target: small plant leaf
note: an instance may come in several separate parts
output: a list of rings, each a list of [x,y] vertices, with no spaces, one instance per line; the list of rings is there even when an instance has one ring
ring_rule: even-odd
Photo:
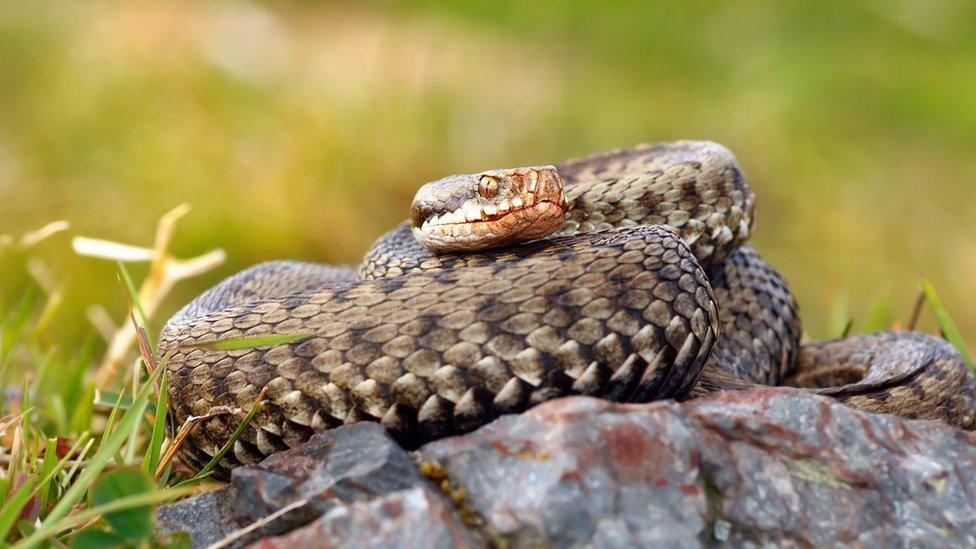
[[[121,547],[127,547],[127,543],[125,539],[112,532],[92,528],[88,528],[78,533],[73,539],[70,545],[71,549],[97,549]]]
[[[91,492],[92,506],[103,505],[122,498],[152,492],[154,488],[152,479],[137,467],[124,467],[103,474],[93,486]],[[150,537],[153,531],[152,507],[147,505],[118,511],[106,513],[104,517],[118,535],[125,539],[132,540],[144,539]]]

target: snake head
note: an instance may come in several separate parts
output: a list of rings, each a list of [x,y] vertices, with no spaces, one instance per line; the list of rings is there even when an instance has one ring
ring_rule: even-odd
[[[563,189],[562,181],[553,166],[543,166],[488,171],[476,174],[451,176],[423,185],[415,196],[411,211],[411,225],[416,239],[428,249],[436,253],[466,252],[487,249],[540,238],[550,235],[562,226],[569,203]]]

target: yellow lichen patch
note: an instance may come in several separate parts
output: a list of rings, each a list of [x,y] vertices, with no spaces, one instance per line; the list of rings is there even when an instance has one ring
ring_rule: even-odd
[[[484,521],[467,500],[468,493],[464,488],[455,486],[441,465],[431,461],[420,462],[419,469],[421,474],[430,479],[451,502],[463,523],[471,527],[480,527],[484,526]]]
[[[514,457],[517,459],[522,460],[543,461],[547,460],[550,456],[547,451],[532,452],[528,451],[522,451],[515,454]]]
[[[809,482],[825,485],[836,489],[851,490],[851,486],[838,478],[823,464],[814,460],[806,459],[795,461],[796,466],[793,472],[794,476],[798,477]]]

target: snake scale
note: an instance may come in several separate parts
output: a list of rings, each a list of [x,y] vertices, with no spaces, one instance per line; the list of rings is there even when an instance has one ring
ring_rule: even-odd
[[[168,322],[161,336],[161,353],[169,353],[169,396],[176,424],[223,409],[249,409],[264,388],[267,402],[221,464],[224,471],[304,442],[312,433],[360,421],[379,421],[406,448],[476,428],[502,414],[517,413],[541,402],[575,393],[628,402],[693,398],[716,390],[746,388],[758,384],[806,387],[862,410],[939,420],[971,430],[976,424],[976,383],[960,356],[944,340],[913,332],[883,332],[801,345],[801,326],[794,297],[784,279],[748,245],[756,200],[734,155],[723,146],[709,142],[675,142],[620,149],[544,168],[481,174],[482,196],[490,198],[507,176],[530,180],[532,193],[526,204],[480,200],[481,212],[463,208],[446,183],[431,189],[442,194],[446,218],[433,211],[437,204],[415,204],[412,219],[378,239],[358,269],[288,261],[261,264],[230,277],[191,302]],[[552,225],[552,206],[567,209],[549,237],[497,249],[465,253],[432,253],[411,234],[436,225],[449,236],[482,215],[497,220],[519,207]],[[239,414],[216,414],[195,428],[180,453],[187,465],[200,468],[223,446],[242,418]],[[219,350],[207,343],[268,334],[306,334],[302,340],[265,347]],[[554,171],[565,186],[543,207],[542,193]]]

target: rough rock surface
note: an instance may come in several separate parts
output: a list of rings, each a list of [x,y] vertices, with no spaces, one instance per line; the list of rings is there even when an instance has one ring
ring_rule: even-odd
[[[160,509],[160,524],[167,530],[191,530],[195,545],[204,545],[223,535],[206,531],[221,527],[231,516],[236,529],[286,506],[308,501],[263,528],[234,540],[236,546],[311,523],[287,535],[263,540],[263,546],[463,546],[486,540],[515,545],[628,547],[636,546],[810,546],[825,545],[958,547],[976,545],[976,435],[941,424],[858,412],[825,398],[785,388],[724,393],[680,404],[674,402],[628,405],[581,397],[551,401],[517,416],[506,416],[473,433],[428,444],[420,450],[420,467],[431,482],[425,481],[406,455],[375,424],[342,428],[317,437],[304,446],[270,458],[257,467],[238,469],[229,488]]]
[[[443,549],[475,547],[479,546],[462,524],[455,518],[453,509],[437,494],[423,488],[415,488],[392,494],[368,503],[356,503],[335,509],[309,525],[284,536],[264,539],[250,547],[265,549],[289,549],[295,547],[335,547],[353,544],[361,548],[409,547]]]
[[[860,413],[826,399],[783,389],[761,389],[748,392],[728,393],[683,404],[622,405],[586,398],[564,399],[540,406],[519,417],[506,417],[471,435],[437,442],[423,448],[424,458],[440,462],[448,478],[467,492],[469,505],[482,516],[493,533],[519,543],[539,542],[561,546],[583,543],[601,546],[712,544],[830,546],[853,543],[874,546],[971,546],[976,544],[976,436],[941,424]]]
[[[242,526],[237,524],[229,507],[232,498],[228,488],[221,488],[178,502],[161,506],[156,514],[156,529],[161,532],[187,532],[190,536],[194,547],[205,547],[218,542]]]
[[[316,435],[303,445],[271,456],[256,466],[239,467],[232,472],[231,489],[236,492],[233,507],[235,515],[241,521],[249,522],[260,519],[288,505],[308,501],[292,514],[294,520],[282,522],[306,523],[340,504],[364,500],[423,484],[423,479],[414,467],[407,453],[390,438],[382,427],[374,423],[364,423]]]

